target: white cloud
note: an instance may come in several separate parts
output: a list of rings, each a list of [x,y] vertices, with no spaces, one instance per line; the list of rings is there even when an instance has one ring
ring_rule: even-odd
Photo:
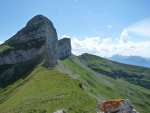
[[[4,41],[0,41],[0,44],[4,43],[2,42]]]
[[[113,55],[117,54],[129,56],[129,55],[133,55],[146,57],[150,57],[150,51],[149,53],[150,47],[150,41],[145,41],[136,43],[129,41],[125,43],[122,42],[120,38],[120,40],[115,40],[115,42],[112,38],[108,38],[92,37],[88,37],[81,40],[78,38],[72,37],[72,50],[74,54],[79,55],[83,53],[89,53],[105,57],[111,57]]]
[[[140,36],[141,37],[150,37],[150,19],[144,19],[144,20],[137,22],[133,24],[122,30],[122,31],[119,38],[115,38],[107,37],[109,38],[95,37],[73,37],[66,35],[62,36],[65,37],[71,37],[72,45],[72,50],[74,54],[79,55],[83,53],[89,53],[105,57],[110,57],[113,55],[118,54],[128,56],[133,55],[145,57],[150,57],[150,38],[146,40],[142,40],[134,42],[135,41],[131,39],[136,37],[131,37],[134,35],[132,35],[133,33]]]
[[[129,35],[127,30],[125,28],[121,33],[120,37],[120,41],[124,43],[127,43],[129,39]]]
[[[142,20],[135,23],[129,26],[123,30],[121,34],[121,38],[125,39],[124,38],[126,39],[126,37],[128,37],[131,33],[134,34],[147,37],[150,37],[150,18],[149,18]]]
[[[65,34],[61,36],[59,36],[59,39],[66,38],[71,38],[69,35]]]

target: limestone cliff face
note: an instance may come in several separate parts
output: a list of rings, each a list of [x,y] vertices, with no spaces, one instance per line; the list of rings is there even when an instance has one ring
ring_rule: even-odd
[[[0,87],[4,87],[20,78],[24,76],[28,73],[32,71],[37,64],[42,62],[43,60],[46,67],[53,67],[57,64],[57,60],[59,59],[63,59],[71,55],[71,46],[70,39],[65,38],[61,40],[58,41],[57,33],[52,23],[49,19],[44,16],[40,15],[37,15],[27,22],[26,26],[18,32],[12,37],[4,43],[5,44],[0,45]],[[2,49],[5,48],[4,50]]]
[[[9,64],[14,64],[27,61],[31,59],[36,57],[37,56],[42,54],[44,50],[44,47],[40,47],[42,48],[32,48],[28,50],[13,50],[9,52],[9,53],[5,55],[1,55],[0,58],[0,65]]]
[[[11,38],[5,42],[5,43],[10,45],[13,49],[11,51],[4,55],[0,55],[0,65],[5,64],[13,64],[26,61],[31,59],[37,56],[38,55],[42,55],[45,59],[45,65],[49,67],[56,65],[57,61],[57,44],[58,40],[56,31],[51,21],[47,18],[41,15],[36,15],[38,16],[33,17],[22,30],[21,30]],[[27,46],[24,46],[25,45]]]
[[[58,57],[59,59],[63,59],[67,57],[71,56],[71,40],[68,38],[64,38],[58,41]]]

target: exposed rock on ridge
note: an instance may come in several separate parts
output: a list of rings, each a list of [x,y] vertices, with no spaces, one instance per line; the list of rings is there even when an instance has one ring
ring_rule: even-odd
[[[44,47],[40,47],[42,48],[37,49],[39,48],[32,48],[28,50],[24,51],[26,50],[13,50],[8,53],[8,54],[4,55],[3,54],[0,58],[0,65],[9,64],[15,64],[20,62],[24,62],[29,60],[37,56],[42,54],[44,49]]]
[[[45,48],[42,53],[43,54],[45,55],[45,62],[46,66],[50,67],[54,66],[57,62],[57,43],[58,39],[56,31],[51,21],[47,18],[41,15],[36,15],[38,16],[33,17],[27,24],[26,26],[10,39],[7,42],[13,45],[19,44],[22,43],[30,43],[31,40],[43,40],[44,42],[43,46],[45,46]],[[33,57],[32,52],[30,56]],[[34,52],[38,53],[38,50]],[[24,60],[27,58],[23,59]],[[30,47],[29,49],[31,49]],[[41,52],[40,53],[41,55]],[[36,57],[36,54],[35,55]]]
[[[29,20],[24,28],[19,31],[12,37],[7,41],[5,42],[17,43],[24,43],[28,41],[33,39],[37,39],[42,38],[44,41],[47,38],[56,38],[57,40],[57,34],[55,29],[51,21],[46,17],[41,15],[36,15],[38,16],[34,16],[31,20]]]
[[[48,67],[53,67],[57,64],[57,60],[59,59],[63,59],[71,55],[71,44],[70,39],[66,39],[66,38],[59,41],[58,40],[56,29],[54,27],[51,21],[47,18],[41,15],[38,15],[34,17],[26,24],[26,26],[18,32],[12,37],[4,43],[5,44],[0,45],[0,87],[1,86],[17,79],[27,72],[28,72],[35,66],[42,61],[44,61],[45,66]],[[1,48],[5,48],[6,45],[7,49],[2,52],[1,50],[3,50]]]
[[[57,60],[58,58],[62,59],[71,55],[71,42],[69,38],[62,39],[58,41],[57,33],[51,21],[47,18],[41,15],[36,15],[38,16],[33,17],[26,25],[25,27],[15,34],[15,35],[4,43],[10,45],[13,49],[9,52],[6,54],[0,54],[0,65],[9,64],[13,64],[30,60],[38,55],[42,55],[45,59],[45,63],[47,67],[52,67],[56,65],[57,64]]]
[[[63,59],[71,55],[71,42],[70,38],[64,38],[58,41],[58,55],[59,59]]]

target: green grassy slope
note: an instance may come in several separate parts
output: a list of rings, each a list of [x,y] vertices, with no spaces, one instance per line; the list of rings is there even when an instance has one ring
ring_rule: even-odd
[[[84,54],[80,56],[79,57],[80,61],[93,70],[101,74],[102,74],[115,78],[123,78],[130,82],[131,83],[142,86],[146,88],[150,89],[150,68],[146,68],[137,66],[133,66],[119,63],[103,58],[93,55],[88,54]]]
[[[87,87],[88,92],[90,92],[90,94],[95,95],[96,98],[100,101],[102,101],[106,99],[122,98],[129,99],[133,104],[138,111],[142,113],[149,113],[150,111],[150,107],[149,109],[150,103],[150,92],[149,90],[136,85],[134,85],[122,79],[113,79],[109,77],[105,76],[96,76],[93,71],[92,71],[83,65],[77,57],[71,57],[71,58],[64,60],[63,63],[66,67],[67,68],[73,72],[71,72],[72,76],[75,76],[81,80],[83,84]]]
[[[69,113],[95,113],[96,107],[96,99],[102,101],[106,99],[119,98],[126,98],[130,100],[135,106],[138,111],[142,113],[150,113],[150,94],[149,90],[132,84],[124,80],[120,79],[113,79],[109,77],[105,76],[97,76],[96,73],[82,63],[81,63],[79,58],[72,55],[71,57],[59,62],[56,68],[50,69],[45,68],[41,65],[35,67],[34,71],[29,74],[26,78],[18,80],[14,84],[10,85],[4,89],[0,89],[0,113],[52,113],[57,110],[61,109],[65,109]]]
[[[14,84],[5,89],[5,91],[1,90],[1,95],[0,93],[1,98],[0,103],[1,101],[0,108],[0,113],[51,113],[57,110],[61,109],[65,109],[70,113],[94,113],[95,111],[95,104],[96,100],[92,97],[87,94],[85,90],[84,92],[79,86],[80,82],[77,80],[72,79],[72,78],[65,74],[59,72],[56,68],[52,69],[47,69],[41,66],[39,66],[24,80],[20,80],[18,81]]]

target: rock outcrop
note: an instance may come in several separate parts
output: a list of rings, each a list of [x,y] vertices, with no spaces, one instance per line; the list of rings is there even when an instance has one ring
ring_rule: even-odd
[[[59,59],[63,59],[71,55],[71,42],[70,38],[64,38],[58,41],[58,57]]]
[[[57,34],[55,29],[51,21],[46,17],[41,15],[36,15],[38,16],[34,16],[31,20],[29,20],[24,28],[19,31],[12,37],[7,41],[5,42],[10,42],[11,40],[11,43],[24,43],[33,39],[36,39],[43,38],[44,40],[48,38],[57,40]]]
[[[52,113],[66,113],[63,109],[62,110],[58,110],[55,112]]]
[[[40,48],[32,48],[27,50],[23,50],[21,49],[15,50],[15,49],[9,52],[7,53],[9,54],[0,55],[0,65],[10,64],[14,64],[27,61],[40,55],[43,53],[44,47],[43,46]]]
[[[44,61],[44,65],[47,67],[53,67],[57,64],[57,60],[59,59],[63,59],[71,55],[71,46],[70,39],[65,38],[58,41],[57,33],[55,28],[50,20],[46,17],[41,15],[37,15],[27,22],[26,26],[5,42],[4,44],[0,45],[0,87],[1,85],[6,83],[6,84],[10,81],[14,81],[34,67],[34,66],[42,61]],[[6,73],[6,72],[10,72],[11,73]],[[29,69],[27,68],[30,67]]]
[[[97,113],[140,113],[138,112],[134,109],[134,107],[128,99],[113,99],[115,100],[111,100],[105,101],[99,105],[98,103],[97,109]]]
[[[57,33],[51,21],[47,18],[41,15],[36,15],[38,16],[33,17],[26,25],[25,27],[15,34],[15,35],[5,42],[6,45],[7,43],[10,47],[11,45],[11,51],[8,51],[7,54],[0,54],[0,65],[9,64],[14,64],[27,61],[40,55],[44,57],[45,59],[45,65],[48,67],[52,67],[56,65],[57,63],[57,59],[63,59],[71,55],[71,42],[69,38],[65,38],[58,41]]]
[[[57,35],[56,30],[53,25],[51,21],[47,18],[41,15],[36,15],[38,16],[33,17],[27,24],[26,26],[10,39],[6,42],[10,43],[14,43],[12,44],[15,45],[23,43],[29,43],[34,40],[35,44],[39,39],[42,43],[43,41],[43,45],[40,45],[42,46],[33,52],[34,53],[39,53],[40,51],[40,54],[44,55],[45,59],[45,62],[46,66],[50,67],[54,66],[57,62],[57,43],[58,39]],[[37,54],[32,55],[32,51],[31,54],[28,56],[33,57],[37,56]],[[32,47],[32,43],[31,46],[31,48],[29,48],[29,52],[30,51]],[[27,59],[26,58],[22,58],[23,61]],[[13,55],[11,59],[15,59],[17,58],[13,58]],[[25,50],[25,52],[28,52],[28,50]],[[22,55],[20,56],[25,56],[25,53],[24,55],[20,54]],[[18,62],[20,62],[19,59]],[[9,54],[8,56],[10,56]],[[38,46],[38,43],[37,44]]]

